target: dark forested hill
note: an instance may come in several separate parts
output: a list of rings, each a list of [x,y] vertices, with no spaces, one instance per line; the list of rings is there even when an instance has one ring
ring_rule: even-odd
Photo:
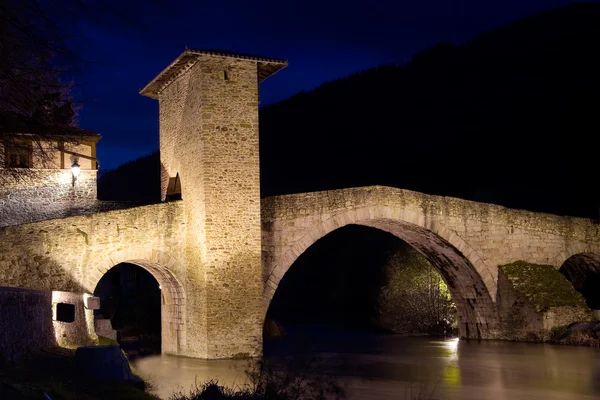
[[[578,4],[532,16],[479,36],[464,45],[441,44],[418,53],[408,64],[382,66],[335,81],[262,109],[260,115],[262,196],[277,194],[376,184],[388,185],[431,193],[491,202],[513,207],[566,214],[596,216],[600,199],[598,143],[600,124],[600,4]]]
[[[98,185],[98,199],[103,200],[126,201],[149,203],[160,201],[160,163],[159,152],[156,151],[151,154],[126,163],[114,169],[104,172],[99,176]]]

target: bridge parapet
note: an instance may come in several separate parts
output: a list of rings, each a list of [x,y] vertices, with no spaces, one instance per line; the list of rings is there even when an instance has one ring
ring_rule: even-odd
[[[451,218],[474,226],[478,224],[492,224],[563,236],[575,240],[595,242],[600,240],[600,224],[589,219],[541,213],[518,209],[512,209],[493,204],[476,202],[458,198],[425,194],[413,191],[384,186],[362,187],[276,196],[263,199],[261,208],[263,224],[272,220],[291,219],[307,216],[330,214],[364,206],[381,205],[412,210],[433,217]]]

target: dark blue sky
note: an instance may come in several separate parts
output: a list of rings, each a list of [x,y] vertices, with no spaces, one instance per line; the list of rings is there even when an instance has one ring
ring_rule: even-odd
[[[101,23],[82,22],[80,27],[85,39],[83,55],[97,63],[86,65],[76,79],[76,96],[84,104],[79,116],[80,127],[99,132],[104,137],[99,145],[98,155],[104,170],[149,153],[158,147],[158,106],[156,101],[139,95],[138,91],[183,51],[185,46],[192,48],[220,49],[287,59],[290,65],[261,85],[261,105],[279,101],[301,90],[310,90],[324,82],[384,63],[404,63],[416,52],[425,47],[443,41],[463,42],[479,33],[542,10],[574,3],[567,0],[434,0],[404,1],[400,0],[342,1],[314,0],[294,1],[284,0],[252,1],[169,1],[165,0],[143,1],[125,1],[131,20],[124,23],[104,18]]]

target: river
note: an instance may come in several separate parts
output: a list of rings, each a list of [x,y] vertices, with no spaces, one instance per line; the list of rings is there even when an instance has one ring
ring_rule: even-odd
[[[319,370],[334,377],[345,390],[347,399],[394,399],[465,400],[472,399],[513,400],[517,399],[538,400],[579,400],[600,398],[600,349],[539,344],[515,343],[496,341],[469,341],[454,339],[409,338],[392,335],[359,334],[337,334],[306,335],[302,341],[286,339],[269,344],[264,350],[269,359],[275,361],[286,357],[302,368],[304,358],[315,358],[319,360]],[[167,400],[174,391],[188,390],[197,382],[214,379],[227,386],[243,385],[247,380],[245,372],[249,362],[242,360],[202,360],[169,356],[152,356],[134,361],[139,373],[153,384],[155,394]]]

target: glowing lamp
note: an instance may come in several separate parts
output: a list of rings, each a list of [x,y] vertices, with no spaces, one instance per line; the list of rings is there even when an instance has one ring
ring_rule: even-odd
[[[80,172],[80,167],[76,160],[74,162],[71,167],[71,170],[74,178],[76,179],[78,176]]]

